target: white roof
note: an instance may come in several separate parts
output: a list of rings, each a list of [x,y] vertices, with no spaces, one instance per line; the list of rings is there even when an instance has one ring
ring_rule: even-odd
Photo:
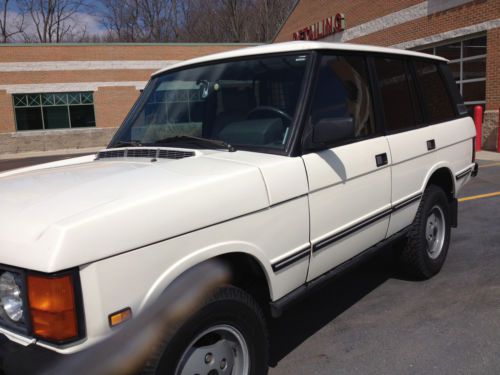
[[[321,49],[351,51],[374,52],[396,54],[406,56],[412,56],[428,58],[446,62],[448,60],[438,56],[407,50],[366,45],[359,44],[339,43],[322,42],[312,41],[291,41],[293,42],[276,43],[238,49],[191,59],[174,64],[153,73],[153,76],[166,71],[189,65],[231,58],[284,52],[297,52]]]

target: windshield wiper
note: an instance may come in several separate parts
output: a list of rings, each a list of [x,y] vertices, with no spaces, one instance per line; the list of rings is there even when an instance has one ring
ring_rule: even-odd
[[[119,147],[139,147],[144,145],[139,141],[135,140],[125,141],[120,141],[122,140],[118,141],[114,144],[113,143],[112,148]]]
[[[221,149],[225,149],[231,152],[237,151],[234,147],[224,141],[212,139],[195,137],[196,136],[190,136],[185,135],[181,136],[176,136],[164,138],[153,143],[156,145],[160,144],[179,143],[189,143],[198,145],[204,147]]]

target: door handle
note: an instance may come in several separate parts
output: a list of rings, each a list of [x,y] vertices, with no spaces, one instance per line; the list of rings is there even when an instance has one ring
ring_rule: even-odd
[[[382,153],[375,156],[376,163],[377,167],[379,167],[388,164],[388,160],[387,155],[386,153]]]
[[[427,147],[428,151],[433,150],[436,148],[435,140],[433,139],[427,141]]]

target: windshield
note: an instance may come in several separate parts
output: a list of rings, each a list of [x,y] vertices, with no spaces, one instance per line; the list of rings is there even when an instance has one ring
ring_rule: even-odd
[[[109,147],[165,145],[183,147],[206,148],[209,142],[193,142],[200,138],[222,141],[217,144],[227,143],[236,148],[284,149],[290,134],[308,58],[306,54],[268,57],[253,57],[248,59],[207,65],[168,72],[153,78],[128,118],[112,141]]]

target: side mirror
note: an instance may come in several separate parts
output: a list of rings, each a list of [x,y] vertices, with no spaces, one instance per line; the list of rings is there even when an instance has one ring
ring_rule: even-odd
[[[313,126],[313,130],[312,139],[314,143],[321,144],[327,144],[336,142],[341,141],[347,139],[354,138],[355,130],[353,120],[351,117],[342,117],[340,118],[327,118],[321,119],[318,123]]]

